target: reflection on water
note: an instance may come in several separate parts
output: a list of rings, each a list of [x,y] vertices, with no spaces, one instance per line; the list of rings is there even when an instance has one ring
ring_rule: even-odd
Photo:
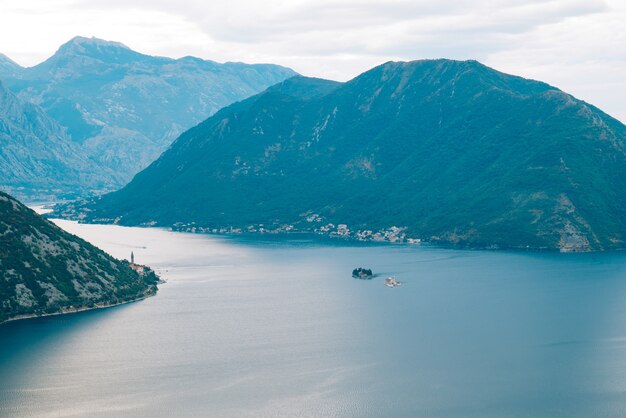
[[[167,279],[156,297],[137,303],[104,310],[10,323],[0,327],[0,416],[318,416],[568,416],[617,415],[626,409],[626,254],[552,254],[471,252],[397,246],[342,245],[305,239],[292,240],[228,238],[172,233],[163,230],[90,225],[59,221],[60,225],[123,259],[133,251],[138,262],[152,265]],[[370,267],[383,276],[370,281],[352,280],[349,275],[356,266]],[[390,290],[381,284],[385,275],[396,275],[404,286]]]

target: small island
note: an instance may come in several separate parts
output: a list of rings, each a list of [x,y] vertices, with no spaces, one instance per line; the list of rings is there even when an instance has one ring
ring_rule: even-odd
[[[366,280],[370,280],[373,278],[373,274],[371,269],[367,269],[360,267],[359,268],[355,268],[352,272],[352,277],[357,279]]]

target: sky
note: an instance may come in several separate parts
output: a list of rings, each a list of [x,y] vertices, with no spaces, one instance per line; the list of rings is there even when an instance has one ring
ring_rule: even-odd
[[[626,0],[278,0],[22,0],[16,1],[0,0],[0,51],[25,67],[35,65],[54,53],[60,45],[77,35],[121,42],[139,52],[176,58],[189,55],[221,62],[275,63],[290,67],[304,75],[345,81],[374,66],[390,60],[410,60],[430,58],[475,59],[504,72],[544,81],[596,106],[626,123]]]

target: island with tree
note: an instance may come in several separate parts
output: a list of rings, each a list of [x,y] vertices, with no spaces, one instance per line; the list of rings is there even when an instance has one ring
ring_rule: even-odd
[[[363,267],[357,267],[359,268],[355,268],[352,272],[352,277],[358,279],[366,280],[370,280],[373,278],[373,274],[371,269],[361,268]]]

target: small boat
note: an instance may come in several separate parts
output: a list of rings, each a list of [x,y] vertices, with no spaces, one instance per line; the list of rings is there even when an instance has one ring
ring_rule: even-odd
[[[386,286],[390,288],[396,287],[401,285],[401,282],[397,281],[394,277],[389,277],[385,279],[384,284]]]

